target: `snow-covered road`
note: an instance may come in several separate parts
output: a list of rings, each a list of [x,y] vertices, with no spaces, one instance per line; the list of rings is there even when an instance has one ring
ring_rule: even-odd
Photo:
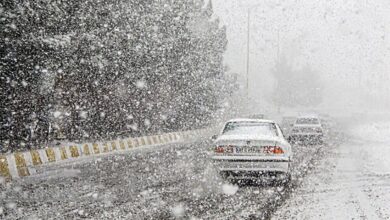
[[[361,125],[350,128],[348,133],[349,137],[348,141],[338,146],[332,146],[329,150],[329,156],[323,159],[318,167],[304,181],[301,187],[293,194],[291,199],[287,201],[283,207],[279,209],[273,219],[386,219],[390,219],[390,127],[390,123],[376,123]]]
[[[207,153],[210,147],[210,142],[200,140],[195,142],[168,145],[136,150],[129,152],[112,154],[75,162],[52,165],[39,168],[36,175],[12,183],[3,189],[1,194],[0,215],[5,219],[28,218],[57,219],[82,218],[105,219],[169,219],[177,217],[200,219],[242,219],[250,216],[268,218],[289,196],[291,190],[281,187],[253,185],[238,187],[227,183],[220,179],[211,165]],[[315,146],[296,146],[294,150],[295,154],[293,181],[293,189],[297,186],[306,172],[310,169],[318,158],[324,155],[321,151],[327,147]]]

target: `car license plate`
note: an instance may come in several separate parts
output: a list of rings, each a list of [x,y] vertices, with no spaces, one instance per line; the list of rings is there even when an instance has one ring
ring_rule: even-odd
[[[235,153],[252,154],[263,154],[264,152],[263,147],[256,147],[244,146],[242,147],[236,147],[235,149]]]

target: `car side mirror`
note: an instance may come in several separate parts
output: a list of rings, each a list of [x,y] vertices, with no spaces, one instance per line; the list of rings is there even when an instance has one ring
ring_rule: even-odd
[[[217,139],[218,137],[218,135],[212,135],[211,140],[213,140],[213,141]]]

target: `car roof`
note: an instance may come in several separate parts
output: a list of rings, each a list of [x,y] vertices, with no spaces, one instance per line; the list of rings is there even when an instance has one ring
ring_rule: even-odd
[[[235,118],[237,119],[232,119],[226,122],[255,122],[270,123],[275,123],[274,121],[265,119],[260,119],[244,118]]]

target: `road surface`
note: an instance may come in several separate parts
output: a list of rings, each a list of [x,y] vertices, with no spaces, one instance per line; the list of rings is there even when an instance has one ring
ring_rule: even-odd
[[[286,201],[293,190],[298,187],[307,172],[315,165],[318,160],[325,156],[324,151],[329,146],[294,146],[294,165],[293,181],[290,187],[258,185],[254,184],[245,185],[238,187],[220,179],[211,164],[208,153],[210,148],[210,141],[200,140],[191,143],[181,143],[117,153],[64,163],[39,167],[36,171],[36,175],[14,182],[2,187],[0,216],[4,219],[130,219],[232,219],[252,218],[267,219]],[[338,146],[335,135],[331,142],[333,146]]]

